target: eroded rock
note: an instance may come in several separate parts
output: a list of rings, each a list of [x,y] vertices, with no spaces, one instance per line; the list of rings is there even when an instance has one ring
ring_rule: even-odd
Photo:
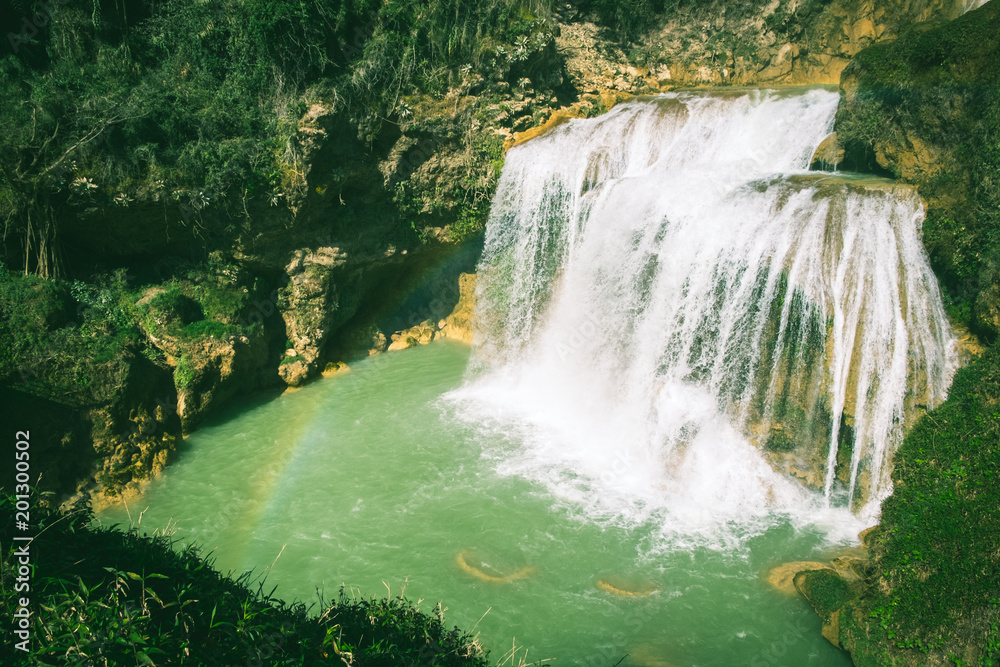
[[[771,569],[767,574],[765,578],[766,582],[778,591],[790,595],[795,595],[798,591],[794,583],[795,577],[801,572],[809,570],[828,570],[833,571],[830,565],[821,562],[811,561],[798,561],[781,564]]]
[[[426,345],[433,341],[437,332],[437,325],[429,320],[427,320],[415,326],[392,335],[392,342],[388,347],[388,351],[394,351],[406,349],[420,345]]]
[[[460,294],[459,301],[452,313],[439,323],[440,336],[463,342],[471,345],[473,341],[473,318],[475,306],[476,274],[463,273],[459,278],[459,288]]]
[[[820,144],[817,148],[810,162],[810,170],[829,171],[834,171],[843,162],[845,153],[844,149],[837,140],[836,131],[827,136]]]
[[[328,336],[341,299],[335,271],[346,264],[346,254],[335,247],[321,247],[316,249],[302,249],[295,251],[286,269],[289,281],[286,287],[281,291],[279,305],[286,329],[286,334],[296,355],[295,361],[283,363],[278,372],[284,382],[292,386],[298,386],[317,371],[317,364]]]

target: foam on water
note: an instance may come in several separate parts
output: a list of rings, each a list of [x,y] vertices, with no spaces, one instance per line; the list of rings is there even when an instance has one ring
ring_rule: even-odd
[[[832,128],[838,94],[816,89],[807,91],[696,94],[682,93],[621,105],[600,118],[574,121],[510,151],[493,205],[477,287],[476,338],[469,380],[450,396],[462,418],[479,425],[484,449],[501,473],[536,480],[589,519],[629,524],[656,522],[666,544],[683,545],[691,539],[726,546],[785,517],[825,527],[833,539],[846,540],[876,520],[880,501],[890,492],[889,463],[907,425],[922,408],[942,401],[956,360],[937,285],[920,242],[921,201],[909,187],[805,172],[814,149]],[[810,490],[781,468],[813,466],[823,478]],[[788,439],[787,447],[768,457],[761,449],[775,434]]]

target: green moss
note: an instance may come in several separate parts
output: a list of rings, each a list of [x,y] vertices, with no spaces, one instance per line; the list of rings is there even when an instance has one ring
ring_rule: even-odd
[[[801,584],[806,593],[806,597],[820,616],[824,618],[837,611],[847,602],[851,599],[851,595],[848,584],[834,572],[829,570],[813,570],[800,574],[803,578]]]
[[[895,459],[893,495],[882,504],[881,529],[872,550],[876,571],[872,585],[856,606],[873,620],[872,629],[894,645],[931,649],[956,639],[957,626],[974,634],[957,638],[986,653],[986,631],[1000,619],[1000,558],[997,554],[997,528],[1000,524],[1000,358],[1000,349],[992,348],[979,360],[958,372],[946,403],[926,415],[907,436]]]
[[[192,323],[184,327],[183,334],[185,337],[190,339],[202,337],[211,337],[219,339],[223,339],[240,333],[240,328],[236,326],[222,323],[215,320],[202,320]]]
[[[174,379],[175,385],[179,388],[183,388],[189,386],[193,381],[195,377],[195,370],[190,358],[186,355],[181,355],[177,362],[174,374]]]
[[[766,440],[764,445],[766,450],[773,452],[784,453],[790,452],[794,450],[796,445],[793,439],[783,430],[772,430]]]

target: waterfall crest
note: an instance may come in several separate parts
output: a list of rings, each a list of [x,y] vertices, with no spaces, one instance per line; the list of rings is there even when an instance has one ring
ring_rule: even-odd
[[[810,510],[812,518],[848,505],[862,522],[874,524],[881,501],[891,490],[889,463],[907,424],[943,399],[955,365],[953,339],[919,235],[924,210],[914,190],[885,180],[806,171],[813,150],[831,130],[839,96],[829,90],[678,93],[621,105],[600,118],[570,122],[509,152],[492,209],[477,287],[476,338],[469,381],[459,393],[467,417],[508,444],[486,448],[502,471],[535,479],[590,515],[614,519],[657,520],[667,531],[698,532],[725,522]]]

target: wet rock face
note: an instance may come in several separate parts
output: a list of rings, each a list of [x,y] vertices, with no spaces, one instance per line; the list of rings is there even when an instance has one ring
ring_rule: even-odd
[[[211,410],[237,395],[245,393],[248,388],[260,388],[268,363],[267,344],[263,336],[251,336],[203,337],[187,344],[175,370],[175,382],[177,386],[177,410],[185,433],[190,433]]]
[[[437,333],[437,325],[428,320],[415,326],[392,335],[387,351],[394,351],[406,349],[420,345],[428,344],[433,341]]]
[[[810,170],[827,171],[833,171],[837,169],[844,160],[845,153],[844,149],[838,141],[835,131],[822,141],[817,148],[810,162]]]
[[[279,373],[287,385],[298,386],[317,371],[319,359],[341,300],[336,278],[338,269],[346,264],[346,254],[335,247],[321,247],[314,250],[302,249],[295,251],[286,269],[289,280],[287,286],[279,293],[281,315],[285,323],[287,337],[295,354],[286,356],[279,368]]]
[[[936,22],[914,27],[892,42],[879,43],[859,53],[841,79],[841,101],[836,120],[837,133],[846,150],[845,167],[856,171],[883,172],[917,186],[927,213],[923,228],[923,241],[944,289],[954,301],[972,333],[994,340],[999,330],[992,230],[996,225],[998,201],[995,187],[997,127],[994,117],[996,92],[1000,86],[995,66],[1000,48],[996,35],[1000,26],[1000,5],[990,2],[948,23]]]
[[[460,294],[459,301],[454,310],[450,315],[439,323],[440,336],[460,341],[471,345],[473,341],[473,317],[475,309],[476,285],[476,274],[466,274],[459,275],[459,290]]]

